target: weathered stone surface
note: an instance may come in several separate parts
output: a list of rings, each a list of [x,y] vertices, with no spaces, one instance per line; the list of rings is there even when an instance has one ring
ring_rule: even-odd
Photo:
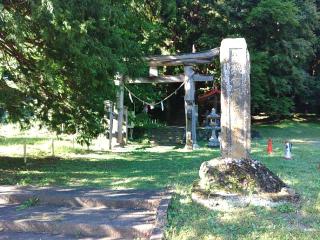
[[[212,191],[223,190],[229,192],[239,192],[246,193],[250,192],[257,193],[273,193],[280,192],[286,185],[283,181],[262,164],[256,160],[248,159],[225,159],[217,158],[210,161],[203,162],[199,171],[200,180],[199,185],[202,190]]]
[[[54,235],[43,233],[35,233],[15,232],[1,232],[0,236],[0,240],[64,240],[68,239],[69,240],[78,240],[82,239],[78,237],[74,237],[58,234],[59,235]],[[107,240],[111,240],[113,239],[109,239]]]
[[[300,197],[280,179],[261,163],[251,159],[226,159],[219,158],[204,162],[201,166],[199,173],[200,177],[200,182],[195,182],[192,191],[192,200],[212,210],[224,211],[233,211],[237,208],[247,207],[247,205],[269,207],[274,207],[289,201],[294,203],[299,201]]]
[[[226,206],[239,204],[244,206],[254,201],[258,205],[268,205],[270,200],[280,200],[288,199],[295,200],[297,195],[287,187],[285,183],[261,163],[250,158],[251,130],[250,99],[250,62],[245,39],[239,38],[237,39],[224,39],[221,44],[220,53],[221,70],[222,74],[221,83],[221,153],[222,157],[218,158],[202,163],[199,172],[200,178],[200,182],[195,184],[193,190],[193,199],[205,206],[214,207],[223,200]],[[261,198],[267,198],[267,201],[262,200]]]
[[[239,208],[243,208],[248,206],[271,207],[275,207],[285,203],[289,201],[294,203],[299,200],[298,196],[291,189],[285,188],[282,189],[281,192],[276,193],[260,194],[255,194],[245,195],[237,193],[229,193],[223,192],[209,193],[201,189],[197,186],[194,186],[191,197],[193,201],[198,203],[212,210],[216,210],[226,212],[231,212]]]
[[[121,239],[148,239],[159,240],[163,238],[163,233],[166,222],[167,209],[171,198],[171,192],[166,190],[165,191],[153,190],[110,190],[104,189],[82,188],[32,187],[0,186],[0,231],[1,239],[35,239],[106,239],[110,240]],[[20,207],[32,199],[37,199],[36,203],[31,206]]]
[[[220,51],[220,58],[222,74],[221,83],[221,146],[222,157],[227,158],[233,158],[237,159],[244,158],[249,158],[251,141],[250,136],[250,127],[251,123],[250,108],[250,62],[245,39],[241,38],[235,39],[224,39],[221,44]]]

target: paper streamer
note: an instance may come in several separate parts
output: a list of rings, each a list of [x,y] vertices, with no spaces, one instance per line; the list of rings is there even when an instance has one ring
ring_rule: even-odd
[[[148,105],[145,104],[143,110],[145,113],[148,113]]]
[[[131,93],[129,91],[129,98],[131,102],[132,104],[133,102],[133,101]]]
[[[163,112],[164,110],[164,108],[163,101],[161,101],[161,108]]]

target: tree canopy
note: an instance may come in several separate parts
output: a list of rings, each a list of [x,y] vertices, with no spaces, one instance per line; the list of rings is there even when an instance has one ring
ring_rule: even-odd
[[[67,131],[78,131],[85,139],[95,135],[101,131],[101,119],[103,115],[103,101],[114,96],[113,78],[117,72],[126,75],[138,75],[142,64],[141,59],[147,26],[147,22],[140,6],[130,1],[109,1],[101,0],[69,1],[3,1],[1,5],[0,26],[1,26],[0,37],[1,71],[2,78],[15,84],[16,88],[12,90],[3,80],[1,91],[6,91],[11,97],[2,96],[1,102],[10,112],[10,116],[26,121],[30,120],[30,114],[55,130],[59,130],[59,126],[64,123]],[[20,98],[13,100],[13,94]]]
[[[190,51],[192,44],[196,44],[198,50],[211,48],[219,45],[222,39],[228,37],[244,37],[247,41],[251,56],[252,68],[251,78],[252,86],[252,113],[264,112],[271,115],[288,115],[291,111],[316,109],[316,103],[312,100],[319,84],[310,73],[310,61],[313,57],[319,45],[319,39],[316,34],[319,30],[315,29],[319,24],[319,13],[313,1],[272,0],[252,1],[239,0],[223,1],[194,1],[190,0],[178,1],[160,1],[154,9],[161,9],[158,13],[166,30],[165,38],[171,39],[167,47],[173,51]],[[219,67],[215,65],[210,67]]]
[[[114,99],[115,95],[114,76],[118,73],[134,77],[143,74],[146,69],[143,56],[152,54],[190,52],[192,44],[196,45],[197,50],[203,50],[219,46],[222,39],[229,37],[246,37],[252,61],[252,113],[262,112],[277,116],[286,115],[293,111],[319,111],[320,104],[317,100],[320,91],[319,1],[303,0],[257,0],[253,1],[239,0],[222,1],[208,0],[153,0],[71,0],[67,1],[51,0],[2,0],[0,4],[0,89],[1,93],[0,102],[2,108],[7,110],[12,120],[27,123],[34,117],[58,132],[62,123],[68,132],[78,132],[86,142],[102,131],[103,103],[104,99]],[[160,96],[158,91],[161,87],[140,86],[135,88],[140,94]],[[219,71],[219,63],[214,61],[211,65],[202,67],[201,71]],[[169,69],[165,71],[176,71]]]

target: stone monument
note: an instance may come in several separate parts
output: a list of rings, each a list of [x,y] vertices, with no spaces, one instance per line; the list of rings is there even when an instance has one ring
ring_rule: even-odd
[[[221,74],[221,133],[220,137],[221,145],[221,157],[209,161],[203,162],[199,170],[200,180],[194,187],[194,193],[208,194],[206,196],[219,196],[218,192],[225,192],[227,196],[231,193],[236,193],[242,196],[249,193],[262,194],[276,194],[287,197],[296,196],[290,191],[286,191],[283,195],[284,189],[289,189],[286,184],[266,167],[258,161],[251,159],[250,154],[251,135],[250,92],[250,59],[245,39],[240,38],[234,39],[224,39],[221,44],[220,50]]]
[[[251,125],[250,102],[250,60],[245,39],[241,38],[235,39],[224,39],[221,44],[220,51],[220,59],[222,75],[221,82],[221,149],[223,158],[249,158],[251,139],[250,133]]]

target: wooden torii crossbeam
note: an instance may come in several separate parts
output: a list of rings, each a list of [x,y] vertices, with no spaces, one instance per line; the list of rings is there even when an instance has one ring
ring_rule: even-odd
[[[219,48],[216,48],[203,52],[192,53],[179,55],[173,55],[155,56],[151,56],[146,58],[146,59],[151,67],[164,66],[171,66],[186,65],[184,66],[190,65],[205,64],[212,63],[213,59],[217,56],[219,56],[220,50]]]
[[[195,82],[213,81],[214,80],[213,76],[207,75],[196,74],[193,69],[193,65],[212,63],[213,59],[218,56],[220,52],[219,48],[216,48],[203,52],[175,55],[151,56],[145,58],[150,68],[150,77],[132,79],[128,77],[123,77],[121,82],[117,83],[120,85],[118,95],[118,106],[119,116],[121,115],[121,111],[123,108],[123,83],[133,84],[144,83],[170,83],[185,82],[184,86],[185,90],[185,95],[184,99],[185,103],[186,134],[186,147],[189,149],[197,148],[196,125],[197,106],[195,104]],[[184,74],[176,75],[175,76],[169,75],[158,76],[157,67],[166,66],[178,66],[183,64],[184,68]],[[120,145],[123,138],[121,129],[122,127],[122,121],[121,117],[118,117],[118,142]]]
[[[185,75],[183,74],[179,74],[181,75],[173,75],[175,76],[167,75],[162,76],[156,77],[158,76],[152,76],[145,78],[141,78],[131,79],[127,77],[124,79],[126,83],[130,84],[147,83],[175,83],[184,82],[185,78]],[[211,75],[194,74],[192,77],[194,82],[202,82],[213,81],[214,79],[215,78]]]

